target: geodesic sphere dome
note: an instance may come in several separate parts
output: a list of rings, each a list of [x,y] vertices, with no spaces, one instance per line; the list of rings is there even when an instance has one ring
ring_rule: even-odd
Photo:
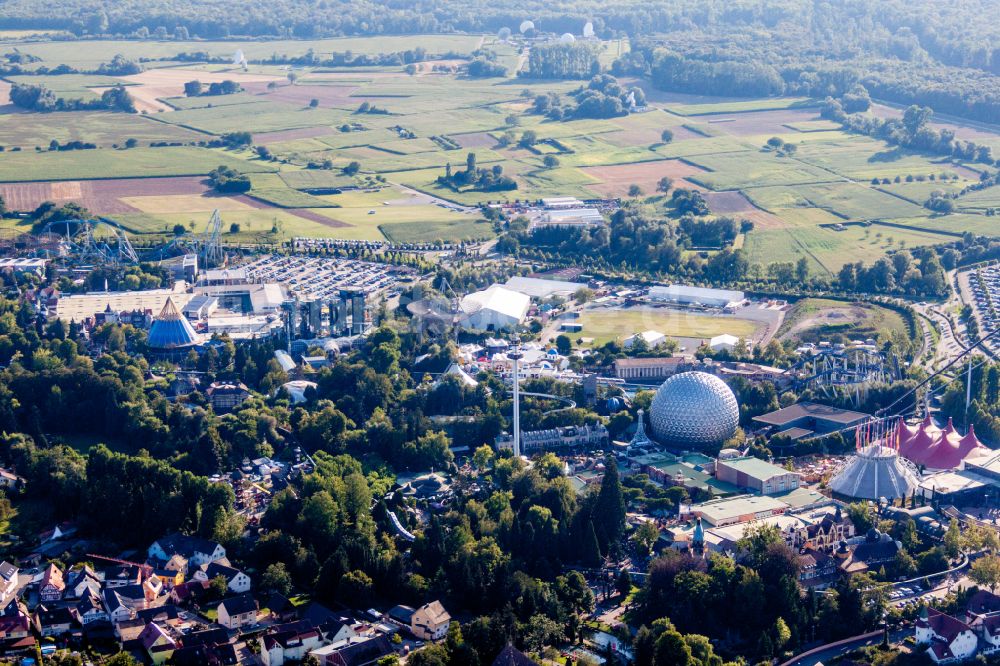
[[[690,448],[705,447],[722,442],[732,436],[739,424],[739,407],[733,391],[718,377],[702,372],[695,371],[681,373],[668,378],[657,390],[650,407],[650,421],[654,437],[662,443]]]

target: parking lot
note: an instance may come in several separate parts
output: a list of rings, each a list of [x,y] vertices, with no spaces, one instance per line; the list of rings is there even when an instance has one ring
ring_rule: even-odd
[[[968,288],[979,325],[981,336],[1000,328],[1000,264],[979,267],[968,274]],[[1000,340],[994,338],[986,343],[995,352],[1000,353]]]
[[[377,294],[388,290],[413,274],[412,269],[391,265],[343,258],[296,256],[277,256],[265,255],[245,266],[249,280],[260,282],[277,282],[285,285],[290,292],[303,300],[323,300],[337,296],[341,290],[363,291],[366,295]]]

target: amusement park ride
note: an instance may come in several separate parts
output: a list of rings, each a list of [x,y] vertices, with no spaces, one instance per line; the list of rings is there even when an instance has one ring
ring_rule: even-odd
[[[84,264],[98,264],[116,266],[130,265],[144,261],[155,261],[185,254],[196,254],[201,265],[210,267],[221,265],[226,257],[220,241],[222,221],[219,211],[215,210],[202,233],[184,233],[159,246],[145,250],[141,254],[136,251],[124,229],[116,223],[105,218],[87,219],[69,219],[50,222],[44,226],[38,235],[40,247],[55,248],[59,254]]]

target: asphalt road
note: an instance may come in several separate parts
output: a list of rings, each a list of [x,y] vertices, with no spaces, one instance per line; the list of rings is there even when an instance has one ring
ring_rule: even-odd
[[[882,631],[878,630],[814,648],[797,656],[779,666],[814,666],[820,663],[825,663],[834,658],[863,647],[880,644],[882,637]],[[890,643],[897,643],[905,638],[910,630],[903,629],[890,633]]]

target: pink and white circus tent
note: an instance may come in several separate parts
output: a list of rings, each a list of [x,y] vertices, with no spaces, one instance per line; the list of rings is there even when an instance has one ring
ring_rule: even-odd
[[[945,428],[939,428],[928,415],[922,422],[912,425],[901,423],[897,431],[898,440],[897,449],[901,455],[916,464],[931,469],[954,469],[959,467],[964,460],[990,453],[992,451],[980,442],[971,425],[964,436],[955,428],[950,417]]]

